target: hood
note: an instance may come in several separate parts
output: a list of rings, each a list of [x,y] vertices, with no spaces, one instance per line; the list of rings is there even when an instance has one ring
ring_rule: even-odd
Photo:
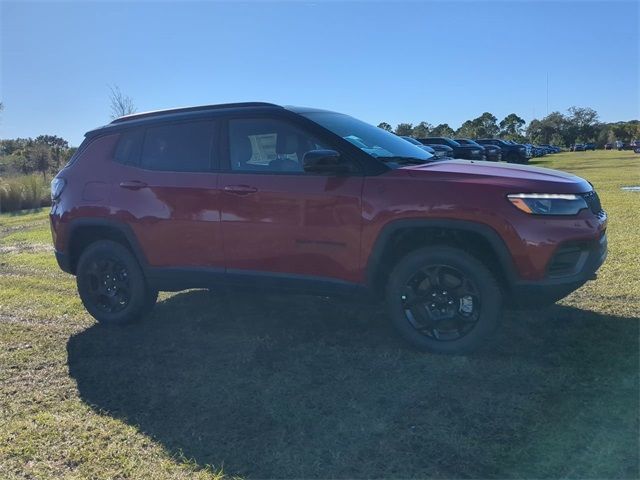
[[[412,177],[420,177],[465,183],[488,184],[512,188],[519,193],[584,193],[592,190],[591,185],[585,180],[577,176],[562,171],[544,168],[512,164],[498,164],[492,162],[461,160],[450,160],[403,167]]]

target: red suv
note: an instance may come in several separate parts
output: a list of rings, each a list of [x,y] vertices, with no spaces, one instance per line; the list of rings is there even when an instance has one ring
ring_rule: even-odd
[[[419,348],[439,352],[463,352],[476,347],[497,326],[503,303],[540,305],[561,299],[591,278],[605,259],[607,218],[591,185],[579,177],[548,169],[462,160],[436,161],[427,151],[383,130],[343,114],[310,108],[284,107],[262,103],[244,103],[177,109],[126,116],[88,133],[79,150],[52,182],[53,203],[50,219],[57,260],[62,270],[76,275],[79,294],[87,310],[100,322],[119,325],[141,317],[153,307],[159,290],[225,287],[327,294],[368,294],[372,299],[385,298],[391,320],[405,338]]]

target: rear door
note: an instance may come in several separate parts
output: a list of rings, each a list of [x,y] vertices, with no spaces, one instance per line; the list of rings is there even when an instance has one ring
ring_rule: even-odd
[[[127,221],[132,228],[151,266],[160,267],[205,267],[222,270],[224,266],[220,220],[221,193],[218,187],[218,140],[219,130],[217,121],[210,119],[197,120],[158,124],[134,130],[122,134],[113,158],[120,166],[114,179],[112,204],[121,210],[119,216]]]

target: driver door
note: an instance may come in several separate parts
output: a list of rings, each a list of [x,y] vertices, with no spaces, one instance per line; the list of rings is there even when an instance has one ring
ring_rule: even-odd
[[[362,213],[361,196],[364,176],[354,170],[352,174],[330,175],[308,173],[303,170],[302,159],[306,151],[332,148],[310,134],[284,120],[276,118],[231,118],[228,123],[228,150],[227,169],[221,173],[219,180],[222,192],[221,223],[227,272],[232,279],[233,275],[298,281],[302,279],[354,282],[359,281],[359,262]]]

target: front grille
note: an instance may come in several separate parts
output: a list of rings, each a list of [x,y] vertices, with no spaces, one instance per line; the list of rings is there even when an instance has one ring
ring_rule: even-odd
[[[590,192],[586,193],[582,195],[589,208],[591,212],[599,216],[603,211],[600,200],[594,189]]]

